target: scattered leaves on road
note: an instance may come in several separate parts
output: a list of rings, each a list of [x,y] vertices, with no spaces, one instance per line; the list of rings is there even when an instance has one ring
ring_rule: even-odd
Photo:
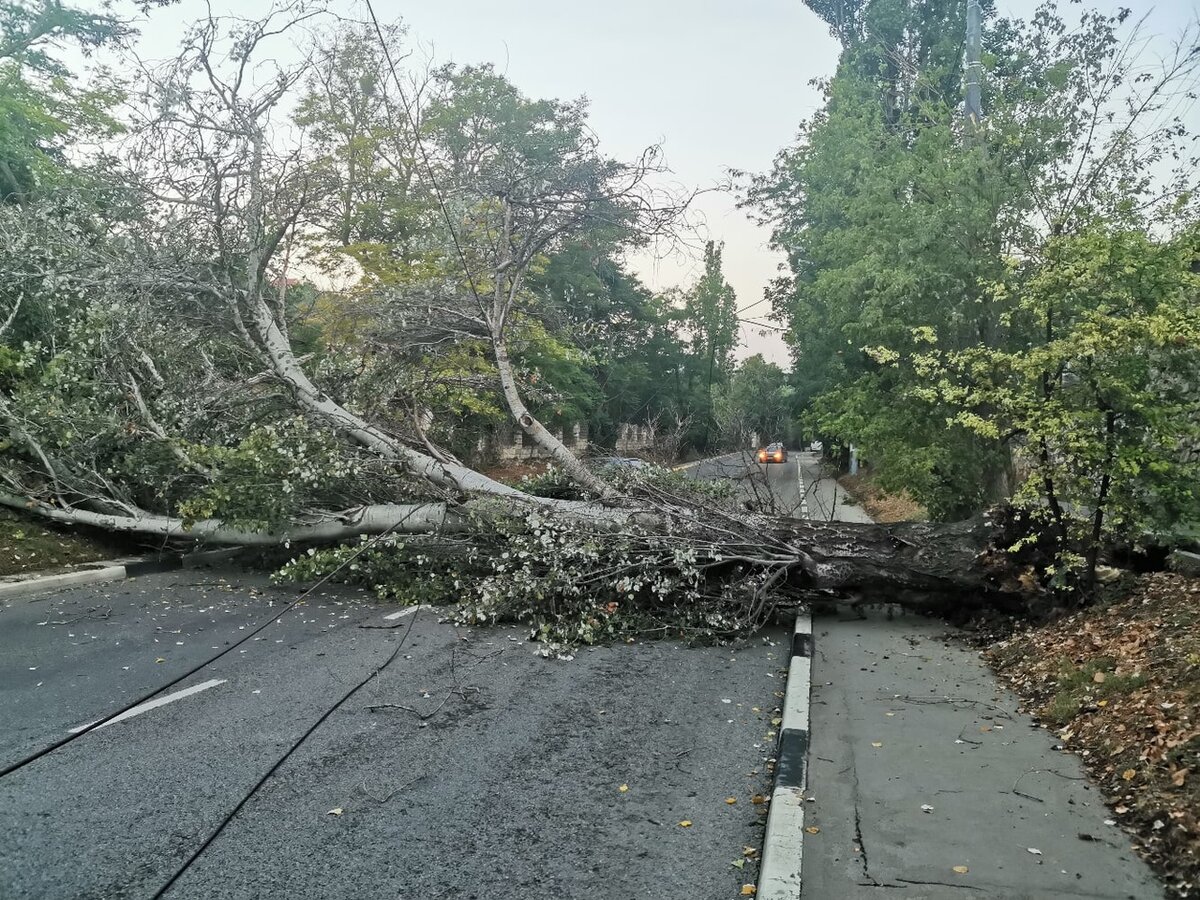
[[[743,884],[740,894],[744,896],[751,896],[756,894],[757,889],[755,885],[751,884]]]
[[[810,834],[816,834],[820,833],[820,828],[816,826],[808,826],[803,830]]]
[[[730,796],[725,799],[724,803],[731,805],[736,804],[737,800],[736,796]]]
[[[692,827],[692,820],[682,820],[678,823],[679,827],[688,828]]]
[[[628,784],[621,784],[617,790],[622,793],[626,793],[630,790]]]
[[[336,807],[328,811],[327,815],[337,816],[341,816],[345,810],[341,807]]]
[[[963,865],[960,865],[952,867],[952,871],[958,874],[967,874],[969,871],[969,867]]]
[[[883,746],[882,742],[873,742],[872,741],[871,746],[875,748],[880,748]]]

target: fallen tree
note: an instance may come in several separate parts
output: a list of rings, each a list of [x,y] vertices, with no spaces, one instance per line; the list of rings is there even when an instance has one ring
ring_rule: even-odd
[[[347,360],[299,335],[307,316],[288,304],[285,246],[321,245],[322,169],[339,161],[306,159],[304,146],[274,146],[272,116],[287,93],[313,70],[311,59],[270,79],[245,77],[262,44],[310,14],[284,6],[265,22],[239,23],[225,54],[217,21],[201,22],[178,59],[163,69],[146,72],[120,199],[129,208],[114,226],[83,192],[0,210],[0,249],[23,310],[45,309],[45,328],[2,349],[0,411],[10,438],[3,450],[1,503],[57,522],[167,540],[261,547],[307,545],[282,574],[299,579],[330,571],[355,554],[347,575],[391,596],[454,601],[464,621],[518,620],[530,623],[544,640],[569,644],[634,631],[673,631],[721,638],[764,623],[779,603],[861,591],[924,607],[935,594],[965,608],[1014,605],[1037,584],[1017,578],[1003,550],[1012,543],[1008,520],[883,526],[804,522],[750,512],[711,490],[657,472],[612,479],[585,466],[532,414],[512,352],[522,318],[536,321],[539,300],[527,290],[528,276],[549,253],[586,228],[616,230],[630,246],[669,230],[687,204],[660,198],[645,184],[656,155],[623,166],[599,154],[580,105],[531,103],[487,69],[450,77],[425,129],[384,52],[374,83],[395,85],[387,126],[408,135],[406,197],[424,190],[421,240],[387,247],[398,258],[387,277],[359,275],[353,292],[328,292],[334,316],[367,309]],[[575,499],[549,499],[458,464],[422,430],[418,398],[405,394],[388,371],[465,337],[489,346],[499,395],[518,429],[545,448],[577,487]],[[455,131],[431,147],[438,112],[464,102],[480,132]],[[355,379],[368,368],[378,376],[361,389]]]

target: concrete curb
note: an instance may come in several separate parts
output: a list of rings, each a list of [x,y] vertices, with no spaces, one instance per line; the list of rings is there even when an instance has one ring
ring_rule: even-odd
[[[86,568],[56,574],[23,576],[0,582],[0,600],[22,597],[73,586],[110,582],[155,573],[200,566],[232,559],[240,552],[240,547],[213,551],[196,552],[168,556],[148,557],[95,563]]]
[[[775,781],[765,833],[757,894],[759,900],[795,900],[801,896],[802,853],[804,833],[804,810],[809,740],[811,669],[813,642],[811,613],[798,614],[793,633],[789,671],[776,759]]]

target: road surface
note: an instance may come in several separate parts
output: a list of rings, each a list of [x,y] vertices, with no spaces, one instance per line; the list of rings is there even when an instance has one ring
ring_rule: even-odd
[[[542,660],[520,630],[454,628],[426,610],[404,617],[352,590],[327,590],[311,598],[261,635],[170,691],[162,704],[87,735],[0,780],[0,898],[152,898],[269,770],[334,703],[400,646],[395,662],[311,734],[165,896],[173,898],[568,898],[686,900],[735,897],[757,874],[742,849],[761,846],[765,770],[787,654],[784,630],[772,630],[729,648],[688,649],[663,641],[582,651],[570,662]],[[816,620],[809,820],[818,831],[805,837],[805,900],[839,900],[898,892],[909,898],[1145,898],[1162,896],[1070,756],[1056,751],[1050,734],[1032,727],[979,661],[934,620],[870,615],[865,621],[844,615]],[[0,768],[113,710],[225,647],[296,595],[257,576],[184,572],[0,603]],[[700,473],[732,475],[749,491],[768,487],[781,510],[823,518],[864,517],[806,455],[778,467],[730,458],[707,463]]]
[[[733,898],[756,873],[743,848],[760,846],[765,809],[751,798],[769,792],[764,769],[787,652],[780,629],[727,648],[689,649],[663,641],[581,651],[573,662],[542,659],[519,629],[457,629],[426,611],[392,621],[394,611],[350,590],[328,590],[287,615],[261,635],[179,686],[193,691],[124,721],[97,730],[0,780],[0,897],[17,898],[151,898],[293,743],[338,699],[403,643],[395,662],[314,732],[165,895],[171,898],[455,898]],[[0,767],[85,725],[224,647],[296,594],[256,577],[184,572],[68,591],[0,605]]]

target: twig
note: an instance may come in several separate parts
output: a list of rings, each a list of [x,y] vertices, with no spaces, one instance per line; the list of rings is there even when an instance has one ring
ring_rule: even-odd
[[[1050,774],[1068,780],[1077,781],[1086,780],[1086,776],[1073,776],[1065,775],[1054,770],[1044,770],[1035,768],[1027,771],[1017,778],[1009,792],[1016,795],[1039,802],[1045,802],[1044,799],[1018,790],[1019,783],[1027,776],[1033,774]]]
[[[425,777],[423,773],[397,787],[389,793],[383,798],[377,797],[368,790],[365,781],[360,785],[361,792],[368,798],[380,804],[385,804],[391,800],[395,795],[419,781]]]

